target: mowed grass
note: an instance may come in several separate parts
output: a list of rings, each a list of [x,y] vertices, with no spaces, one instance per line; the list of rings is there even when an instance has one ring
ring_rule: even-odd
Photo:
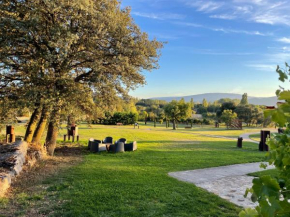
[[[123,137],[129,141],[138,141],[138,151],[114,154],[103,152],[99,154],[86,153],[82,163],[72,167],[57,176],[50,177],[43,183],[49,186],[46,190],[47,195],[53,193],[56,202],[51,203],[47,208],[41,210],[43,215],[54,216],[154,216],[215,216],[219,217],[232,216],[237,216],[241,208],[189,183],[182,182],[168,176],[168,172],[198,169],[234,164],[256,162],[264,160],[265,153],[258,152],[257,144],[244,142],[243,149],[236,149],[236,141],[222,138],[214,138],[201,135],[217,132],[221,135],[231,135],[231,131],[223,129],[206,128],[206,133],[199,129],[186,130],[182,129],[175,131],[160,126],[155,128],[150,125],[145,126],[141,125],[139,130],[131,126],[110,126],[92,125],[92,128],[82,124],[79,128],[80,142],[86,148],[88,138],[103,139],[107,136],[111,136],[116,140]],[[59,139],[60,143],[65,129],[61,129]],[[239,135],[246,131],[239,131]]]
[[[279,171],[276,169],[271,169],[269,170],[258,172],[248,174],[249,176],[260,177],[266,175],[273,176],[271,177],[277,178],[279,175]]]

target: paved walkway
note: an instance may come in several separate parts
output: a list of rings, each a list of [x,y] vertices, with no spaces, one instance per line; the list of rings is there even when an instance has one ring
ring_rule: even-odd
[[[261,132],[253,132],[251,133],[246,133],[239,136],[242,137],[243,137],[243,141],[246,141],[255,143],[259,144],[259,142],[251,139],[250,136],[251,135],[258,134]]]
[[[192,183],[199,187],[203,188],[208,191],[220,196],[220,197],[230,201],[231,202],[243,207],[255,207],[256,205],[250,200],[250,196],[244,198],[245,191],[252,186],[252,181],[254,177],[247,176],[247,174],[264,170],[260,168],[260,163],[251,163],[247,164],[241,164],[226,166],[212,168],[193,170],[189,171],[173,172],[169,173],[169,176],[173,177],[181,181]],[[274,168],[273,166],[269,166],[268,169]]]

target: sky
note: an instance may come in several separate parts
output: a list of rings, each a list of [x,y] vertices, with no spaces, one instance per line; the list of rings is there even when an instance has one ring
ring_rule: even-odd
[[[151,72],[141,72],[146,76],[147,85],[130,92],[133,97],[144,98],[166,96],[183,96],[206,93],[247,93],[251,96],[267,97],[274,96],[280,84],[287,89],[288,83],[282,83],[278,81],[278,75],[275,71],[278,64],[283,69],[286,61],[290,62],[290,0],[158,0],[122,0],[122,7],[131,7],[131,14],[135,22],[143,31],[148,33],[150,39],[155,38],[160,41],[167,42],[162,50],[162,55],[159,61],[160,68]]]

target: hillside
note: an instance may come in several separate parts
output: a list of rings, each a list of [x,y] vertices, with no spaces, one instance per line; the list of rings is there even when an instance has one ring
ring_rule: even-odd
[[[242,94],[222,93],[208,93],[204,94],[200,94],[187,96],[173,97],[158,97],[152,98],[150,99],[155,99],[164,100],[169,102],[173,100],[179,100],[182,98],[184,98],[188,103],[193,97],[194,102],[203,102],[201,101],[205,98],[208,102],[213,102],[222,98],[239,99],[243,98],[242,97]],[[270,97],[256,97],[248,96],[248,99],[250,104],[259,105],[263,105],[272,106],[276,105],[276,104],[278,100],[276,96]]]

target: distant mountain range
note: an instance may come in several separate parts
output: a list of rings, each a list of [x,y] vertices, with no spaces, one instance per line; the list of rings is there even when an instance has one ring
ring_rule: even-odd
[[[172,101],[173,100],[179,100],[183,97],[185,101],[188,102],[193,98],[194,102],[199,102],[201,103],[203,99],[205,99],[209,102],[213,102],[215,101],[223,98],[238,99],[240,100],[242,98],[242,94],[222,93],[208,93],[204,94],[200,94],[187,96],[173,97],[160,97],[150,98],[153,99],[164,100],[168,102]],[[270,97],[256,97],[248,96],[248,100],[250,104],[258,105],[275,106],[278,101],[278,99],[276,96]]]

